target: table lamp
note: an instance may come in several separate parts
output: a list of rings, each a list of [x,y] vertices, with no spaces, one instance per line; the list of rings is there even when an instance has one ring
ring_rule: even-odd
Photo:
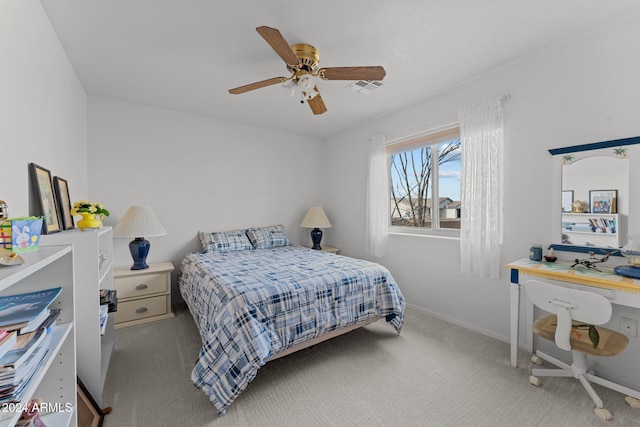
[[[134,263],[130,270],[140,270],[149,268],[146,262],[150,247],[150,242],[146,240],[143,236],[151,237],[167,235],[166,231],[152,210],[149,206],[131,206],[126,212],[114,229],[114,236],[119,237],[135,237],[129,244],[129,247]]]
[[[312,228],[311,235],[313,245],[312,249],[320,250],[321,248],[320,244],[323,234],[320,228],[328,228],[332,226],[325,213],[321,207],[311,207],[308,211],[301,223],[300,226],[306,228]]]

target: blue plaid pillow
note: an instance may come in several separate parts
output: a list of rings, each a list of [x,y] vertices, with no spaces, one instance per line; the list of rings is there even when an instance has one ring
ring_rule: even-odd
[[[220,252],[226,252],[246,250],[252,250],[253,247],[244,230],[232,230],[234,231],[220,232],[198,232],[199,238],[203,248],[203,253]]]
[[[255,249],[274,248],[272,247],[287,246],[291,244],[285,233],[284,226],[282,225],[274,225],[274,226],[255,228],[250,228],[246,230],[246,234]]]

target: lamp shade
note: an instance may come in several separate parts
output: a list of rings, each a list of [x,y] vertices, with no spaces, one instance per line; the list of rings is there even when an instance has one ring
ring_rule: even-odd
[[[304,74],[300,79],[298,83],[299,88],[303,91],[305,92],[309,91],[313,89],[315,85],[314,77],[308,74]]]
[[[306,228],[328,228],[332,226],[328,219],[325,213],[321,207],[311,207],[301,222],[300,226]]]
[[[165,229],[157,217],[149,206],[131,206],[126,212],[114,229],[114,236],[119,237],[145,237],[162,236],[167,234]]]

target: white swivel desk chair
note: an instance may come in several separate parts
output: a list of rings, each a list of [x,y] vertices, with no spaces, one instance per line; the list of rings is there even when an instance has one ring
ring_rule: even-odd
[[[615,356],[624,350],[628,342],[628,337],[609,329],[599,327],[600,343],[594,349],[588,335],[588,328],[572,330],[572,324],[601,325],[610,321],[612,313],[611,303],[603,296],[596,293],[578,290],[550,284],[535,280],[528,280],[525,284],[527,296],[538,307],[555,315],[544,316],[534,322],[533,328],[536,335],[555,342],[558,348],[572,352],[573,361],[570,366],[538,350],[531,360],[537,364],[542,364],[540,358],[552,363],[562,369],[532,369],[530,383],[536,386],[540,385],[540,376],[574,377],[580,380],[596,405],[594,413],[605,421],[611,419],[611,413],[603,407],[603,403],[589,382],[590,381],[628,395],[626,400],[632,407],[639,407],[640,393],[587,372],[587,354],[598,356]]]

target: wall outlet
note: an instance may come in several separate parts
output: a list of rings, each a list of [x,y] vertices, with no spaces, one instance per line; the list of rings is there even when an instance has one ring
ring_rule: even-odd
[[[638,324],[637,320],[623,317],[620,317],[620,329],[621,333],[630,337],[637,337],[637,328]]]

